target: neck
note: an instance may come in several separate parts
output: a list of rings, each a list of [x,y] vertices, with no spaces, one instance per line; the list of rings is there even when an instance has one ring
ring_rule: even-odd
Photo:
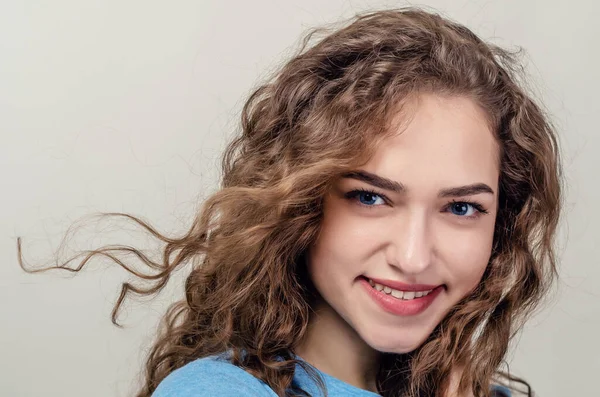
[[[321,303],[316,306],[307,328],[306,334],[300,344],[296,347],[295,352],[304,360],[321,371],[353,386],[370,391],[377,392],[376,383],[376,376],[378,368],[379,353],[366,344],[348,323],[339,316],[335,310],[325,303]]]

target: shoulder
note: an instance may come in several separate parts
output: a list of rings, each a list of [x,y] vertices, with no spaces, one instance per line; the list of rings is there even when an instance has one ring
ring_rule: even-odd
[[[227,397],[231,396],[268,397],[275,396],[274,392],[263,382],[219,356],[212,356],[193,361],[169,374],[159,385],[151,397],[199,397],[218,396]]]
[[[512,395],[511,390],[508,388],[504,386],[500,385],[492,385],[491,390],[492,394],[490,395],[493,397],[511,397]]]

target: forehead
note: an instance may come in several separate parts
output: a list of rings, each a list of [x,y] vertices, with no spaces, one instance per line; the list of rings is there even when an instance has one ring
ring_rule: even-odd
[[[407,186],[439,188],[462,185],[480,182],[488,184],[496,191],[497,181],[499,174],[499,148],[485,113],[474,101],[465,97],[425,94],[410,102],[397,117],[397,126],[390,136],[382,141],[369,161],[364,168],[368,171],[400,181]]]

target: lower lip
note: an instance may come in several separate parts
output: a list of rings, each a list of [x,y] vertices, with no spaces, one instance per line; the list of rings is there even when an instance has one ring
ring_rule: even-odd
[[[402,316],[410,316],[417,315],[425,311],[433,302],[442,290],[443,286],[436,287],[427,295],[422,297],[409,300],[398,299],[381,291],[379,291],[372,287],[367,279],[361,278],[359,281],[376,303],[386,311],[392,314]]]

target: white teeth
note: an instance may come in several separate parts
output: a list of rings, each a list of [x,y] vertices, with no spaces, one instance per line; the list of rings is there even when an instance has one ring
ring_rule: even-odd
[[[426,296],[433,291],[432,290],[424,291],[404,291],[396,290],[384,285],[378,284],[369,279],[369,283],[372,287],[378,291],[381,291],[398,299],[409,300]]]

